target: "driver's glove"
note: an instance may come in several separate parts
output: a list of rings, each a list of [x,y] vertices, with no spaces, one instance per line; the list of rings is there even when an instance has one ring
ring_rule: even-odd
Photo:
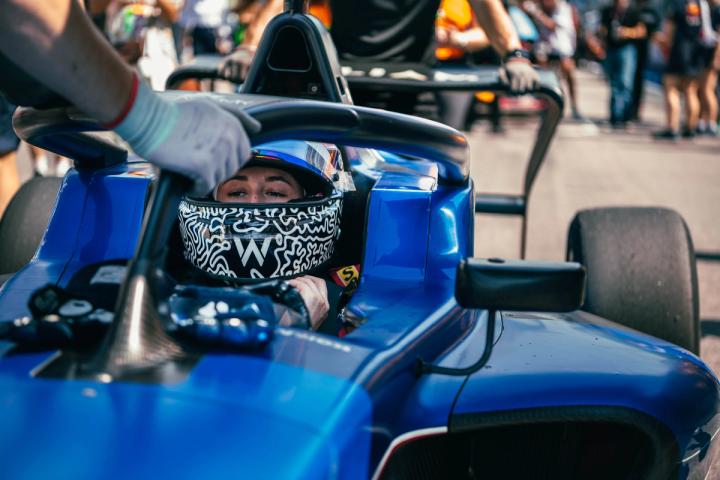
[[[130,146],[136,154],[160,168],[175,172],[190,178],[194,183],[191,194],[204,195],[241,168],[250,156],[250,143],[244,127],[236,117],[206,98],[169,100],[162,98],[136,78],[133,89],[136,93],[134,100],[130,100],[128,113],[114,129]]]
[[[523,94],[535,90],[539,84],[539,76],[537,72],[533,67],[529,61],[523,58],[510,58],[500,69],[499,74],[501,83],[510,86],[510,92],[514,94]]]

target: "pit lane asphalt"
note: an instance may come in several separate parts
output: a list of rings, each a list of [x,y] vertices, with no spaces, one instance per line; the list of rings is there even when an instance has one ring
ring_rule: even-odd
[[[660,206],[675,209],[685,218],[692,235],[696,251],[720,253],[720,138],[698,138],[673,142],[652,140],[649,133],[662,127],[664,114],[660,88],[651,85],[645,97],[641,123],[622,131],[612,130],[607,124],[609,89],[600,74],[582,70],[578,73],[579,107],[590,122],[576,122],[566,119],[561,125],[534,186],[529,202],[527,259],[564,260],[567,227],[575,212],[580,209],[604,206]],[[533,121],[512,119],[504,122],[504,134],[491,134],[486,124],[475,124],[468,135],[472,149],[472,174],[477,191],[519,193],[534,134]],[[720,261],[698,261],[701,324],[702,328],[701,357],[720,375]],[[481,257],[499,256],[518,259],[520,220],[490,215],[476,215],[475,255]]]

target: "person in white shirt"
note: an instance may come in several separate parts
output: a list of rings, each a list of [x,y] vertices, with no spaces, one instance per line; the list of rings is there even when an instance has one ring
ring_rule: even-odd
[[[540,0],[539,4],[531,0],[522,3],[522,8],[533,20],[537,27],[540,38],[535,47],[535,55],[539,64],[544,66],[549,65],[558,69],[566,82],[569,95],[573,119],[578,120],[584,120],[577,107],[577,85],[575,77],[576,66],[574,59],[577,37],[573,7],[566,0]]]
[[[229,52],[220,52],[218,45],[218,33],[221,28],[226,25],[229,8],[229,4],[227,0],[186,0],[180,19],[180,24],[190,36],[192,38],[193,54],[195,55],[225,53]]]

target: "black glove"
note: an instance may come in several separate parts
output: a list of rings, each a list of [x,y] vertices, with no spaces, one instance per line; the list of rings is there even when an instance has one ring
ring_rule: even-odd
[[[516,59],[509,59],[500,69],[499,74],[501,83],[510,86],[510,93],[517,94],[524,94],[535,90],[539,84],[539,76],[537,72],[529,62],[521,57]]]
[[[255,49],[241,46],[232,53],[224,58],[218,70],[221,76],[225,79],[235,83],[241,83],[245,80],[255,54]]]

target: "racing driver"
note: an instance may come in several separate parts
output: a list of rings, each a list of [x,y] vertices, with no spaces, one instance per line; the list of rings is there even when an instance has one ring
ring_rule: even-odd
[[[180,203],[179,217],[184,257],[200,275],[235,284],[251,283],[270,278],[285,279],[298,290],[307,307],[312,328],[333,335],[339,334],[338,311],[346,285],[329,266],[339,237],[343,195],[352,185],[351,177],[343,171],[341,154],[334,145],[300,141],[282,141],[265,144],[253,150],[251,158],[246,166],[215,187],[211,195],[203,198],[188,196]]]

